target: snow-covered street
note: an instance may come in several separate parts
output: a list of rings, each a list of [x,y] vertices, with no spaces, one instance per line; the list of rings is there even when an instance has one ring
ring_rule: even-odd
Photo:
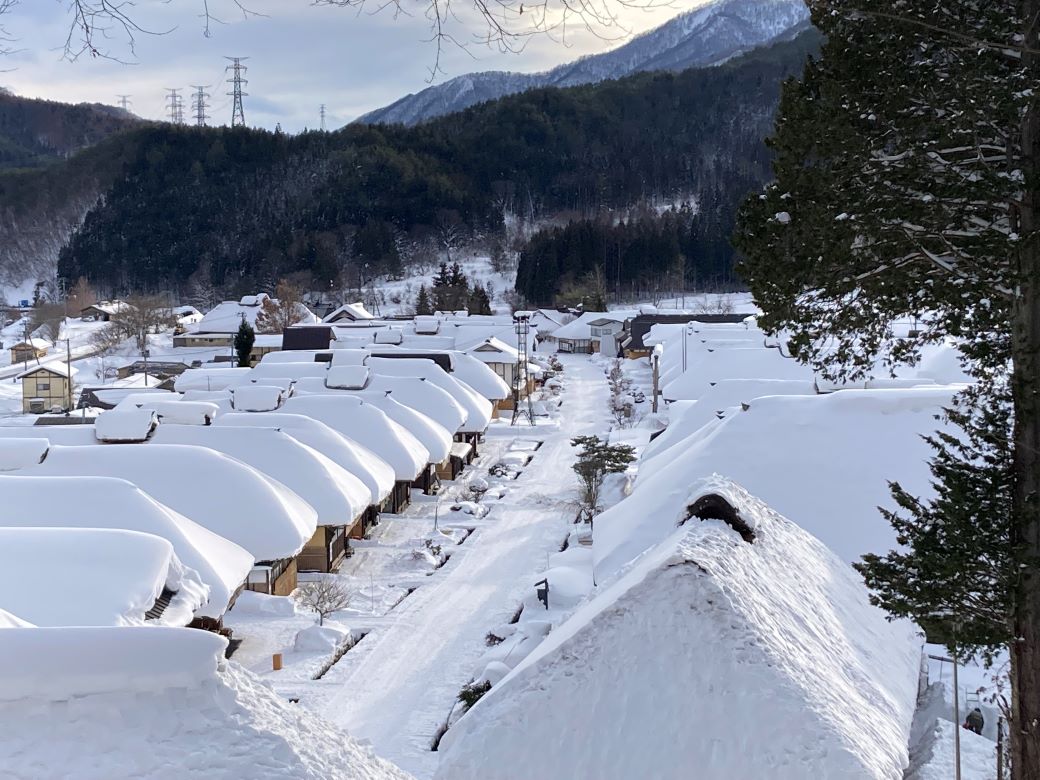
[[[574,486],[572,436],[604,429],[607,390],[600,367],[583,356],[565,360],[566,388],[558,424],[509,427],[507,421],[492,427],[486,447],[488,452],[504,450],[512,438],[536,438],[544,441],[529,465],[464,544],[455,549],[449,562],[391,612],[388,620],[363,639],[307,695],[317,697],[314,706],[357,737],[370,739],[378,754],[385,757],[421,778],[430,777],[437,766],[437,753],[430,750],[437,733],[446,720],[461,687],[475,674],[474,665],[486,649],[484,639],[490,628],[510,620],[522,598],[531,593],[540,573],[572,527]],[[433,503],[419,504],[419,512],[398,520],[387,518],[386,523],[415,523],[418,516],[432,523]],[[441,518],[447,518],[452,492],[441,497]]]

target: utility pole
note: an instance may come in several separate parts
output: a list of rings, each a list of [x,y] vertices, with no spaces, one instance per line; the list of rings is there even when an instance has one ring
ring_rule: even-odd
[[[210,118],[206,113],[208,105],[207,100],[210,96],[206,91],[210,85],[192,85],[195,91],[193,98],[193,110],[196,122],[196,126],[203,127],[206,125],[206,120]]]
[[[321,103],[320,108],[320,129],[322,132],[326,131],[326,105]]]
[[[224,57],[233,63],[226,67],[226,71],[232,71],[232,77],[226,82],[233,85],[232,91],[225,94],[233,98],[232,127],[245,126],[244,110],[242,98],[249,94],[242,91],[243,87],[249,82],[242,77],[248,69],[240,63],[249,58],[238,57]]]
[[[119,104],[122,109],[123,110],[129,113],[129,106],[132,105],[132,101],[130,99],[133,95],[128,95],[120,94],[122,95],[117,95]]]
[[[183,102],[180,93],[181,89],[166,88],[167,93],[167,110],[169,114],[170,120],[173,124],[180,125],[184,123],[183,106]]]

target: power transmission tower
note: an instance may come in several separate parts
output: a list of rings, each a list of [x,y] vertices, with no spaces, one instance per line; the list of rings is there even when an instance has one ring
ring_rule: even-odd
[[[119,105],[124,111],[129,112],[129,106],[132,105],[132,101],[130,99],[133,95],[116,95],[119,99]]]
[[[207,99],[211,96],[205,91],[210,85],[199,86],[201,85],[192,85],[196,91],[193,97],[193,109],[197,127],[204,127],[206,124],[206,120],[210,118],[205,112],[208,106]]]
[[[231,71],[233,75],[227,82],[233,85],[233,91],[225,93],[233,98],[232,127],[245,126],[244,110],[242,98],[249,94],[243,92],[243,87],[249,82],[242,75],[249,69],[241,64],[247,58],[233,57],[224,57],[233,63],[226,67],[226,72]]]
[[[322,132],[326,131],[326,105],[321,103],[320,108],[320,128]]]
[[[526,416],[530,425],[535,426],[533,403],[530,392],[531,388],[528,357],[528,343],[531,312],[527,311],[518,311],[513,314],[514,324],[514,329],[517,335],[517,363],[513,377],[513,412],[511,425],[515,425],[522,416]],[[526,397],[526,404],[521,403]]]
[[[179,125],[184,123],[183,102],[180,93],[181,89],[166,88],[167,93],[167,109],[171,122]]]

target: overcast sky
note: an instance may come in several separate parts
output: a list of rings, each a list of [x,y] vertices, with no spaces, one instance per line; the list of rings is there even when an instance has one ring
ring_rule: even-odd
[[[204,37],[199,14],[204,0],[139,0],[133,14],[145,29],[170,32],[162,35],[138,34],[135,54],[120,36],[106,42],[112,55],[132,61],[131,65],[87,56],[68,63],[61,51],[69,31],[68,0],[22,0],[1,20],[18,50],[0,60],[0,84],[19,95],[71,102],[89,101],[116,104],[117,94],[132,94],[132,110],[141,116],[156,119],[165,117],[165,88],[182,87],[186,97],[192,85],[210,85],[212,124],[229,123],[231,110],[224,69],[227,55],[249,57],[245,106],[247,125],[273,128],[279,122],[287,132],[318,126],[319,104],[326,103],[330,127],[341,126],[361,114],[427,87],[436,51],[417,0],[417,16],[394,19],[389,13],[363,14],[344,8],[312,7],[309,0],[241,0],[247,7],[266,15],[245,19],[233,10],[233,0],[209,0],[211,10],[229,23],[213,27],[211,37]],[[538,71],[578,57],[618,46],[623,40],[606,40],[572,27],[565,44],[544,37],[531,40],[522,54],[502,53],[475,44],[464,51],[450,45],[442,52],[440,81],[469,72],[487,70]],[[650,29],[703,0],[680,0],[653,10],[628,10],[622,18],[625,30],[635,34]],[[479,32],[479,24],[463,15],[456,33]]]

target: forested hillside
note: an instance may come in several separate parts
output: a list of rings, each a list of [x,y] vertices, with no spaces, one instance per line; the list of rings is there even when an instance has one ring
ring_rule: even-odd
[[[671,201],[694,197],[729,208],[768,176],[768,154],[762,142],[770,127],[782,78],[800,71],[806,55],[818,48],[818,37],[812,32],[718,68],[673,74],[646,74],[589,87],[538,90],[487,104],[413,128],[350,126],[338,132],[293,136],[257,131],[156,126],[140,129],[110,152],[128,160],[60,254],[59,273],[68,280],[84,276],[107,293],[134,290],[183,290],[189,280],[217,285],[229,293],[256,288],[279,276],[302,271],[317,290],[379,272],[392,272],[410,253],[436,242],[447,248],[468,232],[495,233],[507,212],[531,219],[567,213],[590,218],[652,199]],[[718,237],[728,236],[729,227],[719,222]]]

